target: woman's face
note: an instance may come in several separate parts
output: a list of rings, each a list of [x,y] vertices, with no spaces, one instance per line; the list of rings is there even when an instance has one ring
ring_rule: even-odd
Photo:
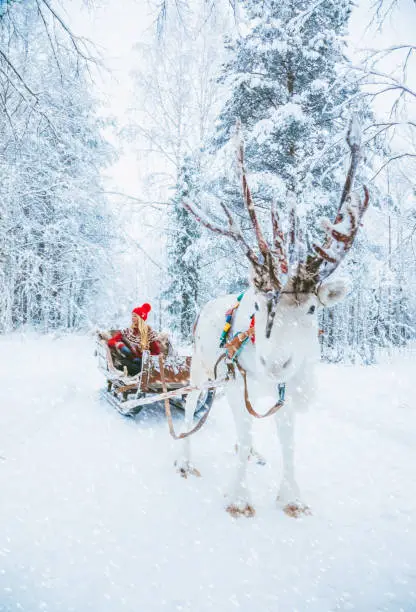
[[[137,314],[136,313],[132,313],[132,327],[136,329],[138,328],[138,318],[139,318]]]

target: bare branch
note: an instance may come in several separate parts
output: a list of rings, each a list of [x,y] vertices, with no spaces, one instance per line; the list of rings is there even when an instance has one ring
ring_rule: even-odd
[[[5,53],[0,49],[0,55],[3,59],[7,65],[18,79],[19,82],[21,83],[28,93],[38,101],[38,95],[32,91],[16,68],[14,66]],[[5,76],[9,78],[6,72],[2,71]],[[19,91],[20,95],[23,95],[20,93]]]
[[[385,162],[382,165],[372,177],[370,180],[373,181],[391,162],[401,159],[406,158],[416,158],[416,154],[410,153],[402,153],[391,157]]]
[[[378,77],[384,80],[380,82],[369,82],[366,84],[371,85],[382,84],[386,85],[386,89],[382,93],[393,90],[400,90],[415,98],[416,98],[416,91],[407,86],[406,83],[401,81],[392,75],[373,69],[369,69],[365,67],[359,66],[353,66],[352,69],[363,73],[366,75]]]
[[[44,26],[49,42],[51,48],[54,56],[56,65],[60,74],[60,77],[62,83],[63,81],[63,76],[61,67],[58,56],[57,55],[54,43],[50,34],[46,19],[41,8],[39,2],[42,0],[36,0],[36,3],[38,7],[38,12],[43,22]]]
[[[48,0],[38,0],[45,5],[53,17],[59,24],[61,28],[65,31],[69,38],[77,54],[83,59],[87,62],[92,62],[96,63],[98,61],[88,53],[87,43],[93,44],[87,39],[76,36],[65,22],[54,9],[50,4]]]

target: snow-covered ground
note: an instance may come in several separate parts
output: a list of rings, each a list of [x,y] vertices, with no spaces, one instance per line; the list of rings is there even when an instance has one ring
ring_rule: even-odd
[[[298,482],[314,514],[301,520],[290,519],[274,506],[280,471],[280,457],[272,419],[255,423],[256,447],[268,458],[267,466],[250,465],[250,484],[257,513],[254,519],[233,519],[222,509],[235,462],[233,421],[224,400],[217,401],[206,426],[194,438],[195,456],[203,478],[182,480],[172,468],[177,446],[168,433],[161,406],[149,408],[134,420],[125,419],[98,398],[103,379],[96,369],[91,338],[76,336],[56,338],[31,335],[1,337],[0,443],[0,611],[97,612],[226,612],[236,610],[241,612],[416,611],[416,369],[411,357],[371,368],[319,365],[319,402],[297,420],[297,454]]]

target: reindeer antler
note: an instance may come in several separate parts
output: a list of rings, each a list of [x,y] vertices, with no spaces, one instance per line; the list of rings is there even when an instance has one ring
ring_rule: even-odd
[[[232,239],[243,246],[246,255],[253,265],[258,265],[259,263],[258,259],[251,247],[248,245],[243,236],[240,228],[233,218],[230,212],[224,203],[220,202],[228,221],[228,229],[218,225],[211,220],[205,217],[203,213],[200,209],[196,210],[190,202],[184,199],[183,204],[184,208],[195,217],[196,220],[210,230],[214,232]]]
[[[322,280],[334,272],[350,249],[353,243],[361,223],[362,218],[369,205],[369,191],[364,185],[364,199],[362,203],[357,194],[350,194],[361,154],[361,140],[359,126],[354,116],[350,123],[346,139],[351,152],[351,159],[334,224],[327,219],[323,220],[323,228],[326,234],[326,239],[323,246],[312,244],[317,256],[308,256],[305,267],[306,277]]]
[[[272,250],[263,235],[255,209],[250,189],[248,185],[244,163],[244,143],[241,133],[241,123],[238,119],[236,126],[237,163],[242,183],[242,188],[244,200],[257,241],[261,256],[257,257],[255,253],[244,238],[240,227],[225,204],[221,202],[222,207],[227,218],[228,228],[219,225],[206,217],[202,211],[194,207],[187,199],[183,201],[184,208],[194,216],[196,220],[213,232],[226,236],[242,245],[248,258],[252,264],[255,272],[254,283],[259,291],[266,292],[270,291],[274,292],[282,290],[282,284],[279,275],[287,273],[288,269],[284,246],[284,237],[279,225],[278,216],[276,210],[272,208],[273,248]]]
[[[314,244],[313,247],[323,262],[320,267],[320,280],[322,280],[334,272],[352,246],[361,223],[362,218],[368,207],[369,203],[369,193],[367,187],[364,185],[364,199],[362,202],[358,194],[351,194],[347,199],[345,206],[342,207],[337,217],[338,221],[333,224],[327,219],[323,221],[323,227],[327,236],[326,244],[323,248]]]
[[[346,140],[351,152],[351,160],[350,165],[345,182],[337,214],[338,216],[345,201],[351,190],[355,176],[361,156],[361,132],[359,123],[357,118],[354,114],[351,119],[347,133]]]
[[[273,201],[271,209],[272,228],[273,234],[273,252],[278,258],[280,266],[282,273],[286,274],[288,271],[288,265],[284,243],[284,236],[279,224],[279,218],[276,206],[276,202]]]
[[[281,291],[282,285],[280,278],[281,273],[286,274],[288,270],[287,258],[285,253],[283,233],[280,228],[277,212],[273,203],[271,212],[273,233],[273,249],[271,249],[263,235],[260,224],[255,209],[250,189],[247,181],[244,160],[244,142],[241,130],[241,121],[237,118],[235,135],[237,155],[237,165],[242,183],[242,189],[244,201],[248,212],[252,226],[255,231],[257,242],[262,258],[262,262],[255,269],[257,278],[253,279],[258,289],[263,291],[272,287],[277,291]]]
[[[244,141],[242,136],[240,119],[237,119],[235,135],[237,147],[237,165],[241,177],[243,194],[245,204],[250,217],[251,222],[256,234],[257,242],[261,253],[264,257],[270,251],[269,247],[262,233],[260,225],[256,213],[250,189],[247,182],[244,161]]]

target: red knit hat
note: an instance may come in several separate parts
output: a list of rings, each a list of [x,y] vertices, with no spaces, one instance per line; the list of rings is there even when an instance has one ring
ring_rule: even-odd
[[[151,305],[147,303],[144,303],[143,305],[133,309],[132,313],[136,314],[141,317],[144,321],[147,319],[148,313],[149,313],[151,309]]]

